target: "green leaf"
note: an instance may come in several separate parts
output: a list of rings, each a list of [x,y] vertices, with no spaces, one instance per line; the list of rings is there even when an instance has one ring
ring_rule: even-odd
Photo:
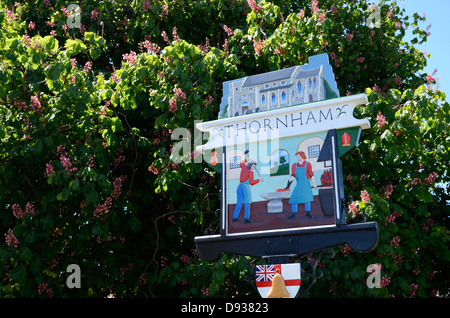
[[[38,41],[39,44],[44,47],[48,50],[53,53],[56,53],[59,47],[59,43],[57,39],[54,37],[50,35],[44,37]]]
[[[78,54],[79,53],[84,50],[86,50],[86,45],[79,39],[71,40],[73,39],[68,39],[67,41],[66,39],[65,45],[66,51],[69,56],[73,56]]]
[[[130,229],[134,232],[138,232],[141,228],[141,223],[137,217],[133,216],[132,216],[129,221],[129,223]]]
[[[46,71],[47,78],[51,80],[51,81],[55,81],[59,79],[61,72],[65,71],[64,70],[64,65],[61,63],[54,63],[56,64],[51,64]]]
[[[69,185],[69,187],[70,189],[75,190],[79,188],[79,180],[77,179],[75,179],[71,181]]]

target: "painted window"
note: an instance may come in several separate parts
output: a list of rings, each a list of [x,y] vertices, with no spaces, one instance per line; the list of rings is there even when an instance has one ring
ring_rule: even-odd
[[[302,96],[302,86],[300,80],[297,85],[298,95],[301,96]]]
[[[245,100],[242,104],[242,114],[247,114],[249,111],[249,103],[246,101]]]
[[[266,106],[266,98],[264,94],[263,94],[261,98],[261,104],[262,106]]]
[[[281,95],[282,103],[286,103],[287,101],[286,93],[284,90]]]
[[[270,157],[270,176],[287,175],[289,175],[290,163],[290,159],[287,150],[283,149],[278,149],[273,152]]]
[[[230,169],[235,169],[240,168],[240,160],[241,162],[240,156],[234,156],[236,157],[232,157],[230,161]]]
[[[276,105],[276,97],[275,93],[272,93],[272,98],[271,96],[272,101],[272,105]]]
[[[318,88],[317,87],[317,81],[315,77],[314,76],[314,81],[313,79],[314,85],[314,89]]]
[[[319,157],[320,151],[320,145],[313,145],[308,147],[308,157],[310,158],[314,158]]]

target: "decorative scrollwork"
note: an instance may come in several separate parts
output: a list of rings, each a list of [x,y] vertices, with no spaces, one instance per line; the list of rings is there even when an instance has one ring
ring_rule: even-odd
[[[310,282],[306,289],[301,289],[299,295],[298,293],[297,298],[303,298],[315,284],[317,280],[323,277],[323,271],[317,268],[317,267],[320,262],[322,258],[327,252],[331,252],[330,258],[334,258],[335,252],[333,248],[329,248],[321,251],[316,258],[312,258],[311,254],[304,255],[300,258],[306,257],[308,259],[308,263],[311,264],[311,268],[310,272],[306,273],[307,274],[302,275],[302,283],[308,281]]]

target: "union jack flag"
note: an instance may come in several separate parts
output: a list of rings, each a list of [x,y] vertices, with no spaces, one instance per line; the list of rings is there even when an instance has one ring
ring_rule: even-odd
[[[263,282],[272,281],[276,273],[276,270],[275,265],[257,265],[256,268],[256,281],[259,282]]]

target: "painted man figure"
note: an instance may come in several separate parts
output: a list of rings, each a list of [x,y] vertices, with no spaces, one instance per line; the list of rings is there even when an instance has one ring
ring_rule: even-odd
[[[311,208],[310,202],[314,201],[311,186],[309,179],[312,183],[315,190],[317,187],[314,177],[311,164],[309,162],[305,161],[306,157],[305,153],[302,151],[300,151],[295,154],[297,156],[298,162],[292,165],[292,174],[288,182],[292,182],[294,178],[297,182],[293,191],[290,198],[289,204],[291,204],[292,210],[292,214],[287,218],[294,218],[298,210],[298,204],[305,203],[305,212],[308,217],[312,218],[312,215],[310,214]]]
[[[258,183],[263,180],[261,177],[255,181],[253,171],[256,166],[256,162],[249,159],[243,160],[240,164],[241,169],[240,178],[240,183],[237,189],[237,203],[234,212],[232,220],[234,222],[238,221],[238,217],[240,213],[242,205],[243,204],[245,205],[244,218],[244,223],[250,223],[250,205],[252,201],[251,192],[250,186]]]

